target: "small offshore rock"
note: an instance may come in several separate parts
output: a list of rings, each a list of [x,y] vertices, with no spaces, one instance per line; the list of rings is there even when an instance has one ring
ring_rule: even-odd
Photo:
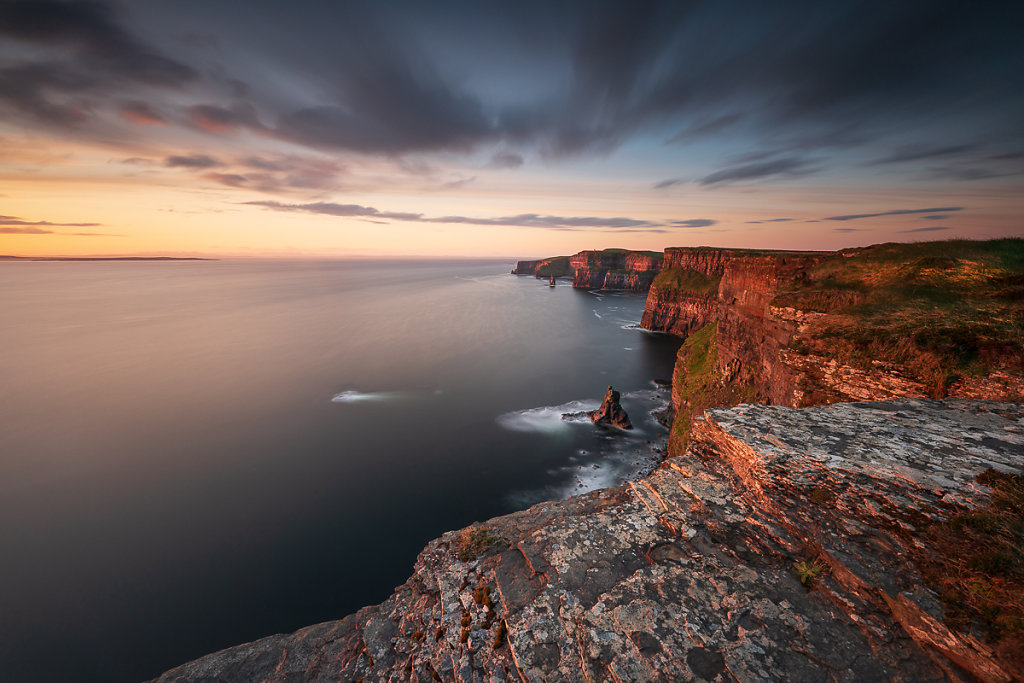
[[[622,429],[632,429],[633,427],[626,412],[622,407],[620,403],[620,394],[617,390],[616,392],[610,384],[600,407],[596,410],[589,413],[590,419],[597,424],[617,426]]]

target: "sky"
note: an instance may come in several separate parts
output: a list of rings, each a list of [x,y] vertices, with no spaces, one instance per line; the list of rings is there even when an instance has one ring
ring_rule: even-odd
[[[1024,236],[1024,2],[758,2],[625,2],[404,2],[141,0],[4,0],[0,2],[0,255],[147,255],[284,257],[461,256],[531,257],[610,247],[645,249],[698,245],[792,249],[834,249],[882,242]]]

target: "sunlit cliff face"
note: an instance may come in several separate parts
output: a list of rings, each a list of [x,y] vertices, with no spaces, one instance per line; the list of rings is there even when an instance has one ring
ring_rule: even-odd
[[[82,2],[30,0],[0,3],[0,254],[427,255],[541,255],[612,246],[658,249],[670,244],[829,249],[889,240],[1019,235],[1024,207],[1024,95],[1019,87],[1024,54],[1013,28],[1024,18],[1022,7],[952,7],[946,3],[788,3],[784,6],[719,3],[486,3],[304,3]]]

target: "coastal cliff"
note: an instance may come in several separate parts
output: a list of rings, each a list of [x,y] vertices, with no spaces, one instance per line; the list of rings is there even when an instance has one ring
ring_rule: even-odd
[[[910,397],[958,397],[1016,401],[1024,399],[1024,345],[1020,326],[1024,315],[1020,282],[1024,281],[1024,242],[1015,239],[984,242],[947,242],[876,246],[833,253],[750,251],[697,248],[666,249],[663,270],[652,283],[641,326],[686,338],[677,358],[672,400],[676,416],[669,444],[669,453],[678,455],[686,445],[692,418],[707,408],[753,402],[798,407],[840,402]]]
[[[339,680],[486,681],[1024,680],[1024,405],[1024,241],[1002,240],[869,247],[833,253],[668,248],[652,281],[642,326],[683,337],[672,380],[673,419],[667,457],[658,469],[638,481],[532,508],[446,533],[421,551],[410,578],[387,601],[347,617],[208,655],[163,674],[157,681]],[[581,255],[567,259],[576,279],[610,262]]]
[[[518,275],[533,275],[538,278],[559,277],[571,275],[572,271],[569,264],[571,258],[567,256],[559,256],[539,260],[529,261],[518,261],[516,266],[511,272],[511,274]]]
[[[657,252],[640,252],[621,249],[607,249],[598,251],[582,251],[569,257],[554,257],[533,261],[518,261],[512,275],[533,275],[540,278],[552,276],[573,276],[573,287],[595,289],[614,289],[646,291],[661,268],[663,255]]]
[[[992,518],[1001,499],[1024,495],[1024,410],[1020,405],[958,400],[914,400],[844,404],[796,410],[758,405],[706,411],[696,422],[690,448],[642,480],[518,512],[446,534],[428,544],[417,559],[412,577],[384,602],[341,620],[267,638],[210,655],[165,673],[157,681],[538,681],[819,680],[1012,681],[1024,676],[1021,633],[1004,627],[1024,616],[997,582],[983,595],[971,591],[986,574],[980,570],[951,570],[977,550],[972,545],[971,519]]]

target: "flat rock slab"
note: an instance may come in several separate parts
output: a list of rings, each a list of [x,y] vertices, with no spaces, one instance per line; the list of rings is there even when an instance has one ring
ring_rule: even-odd
[[[985,500],[988,493],[973,477],[988,467],[1018,473],[1024,466],[1024,408],[1013,403],[912,400],[793,409],[753,406],[710,411],[695,424],[690,449],[642,480],[496,518],[468,531],[448,533],[427,545],[416,562],[414,575],[386,601],[346,618],[214,653],[165,673],[159,681],[355,681],[740,681],[1011,680],[1011,675],[982,642],[944,627],[941,604],[906,560],[917,526]],[[810,589],[801,582],[795,562],[816,563],[820,570]],[[482,555],[466,558],[466,538],[488,538]]]

